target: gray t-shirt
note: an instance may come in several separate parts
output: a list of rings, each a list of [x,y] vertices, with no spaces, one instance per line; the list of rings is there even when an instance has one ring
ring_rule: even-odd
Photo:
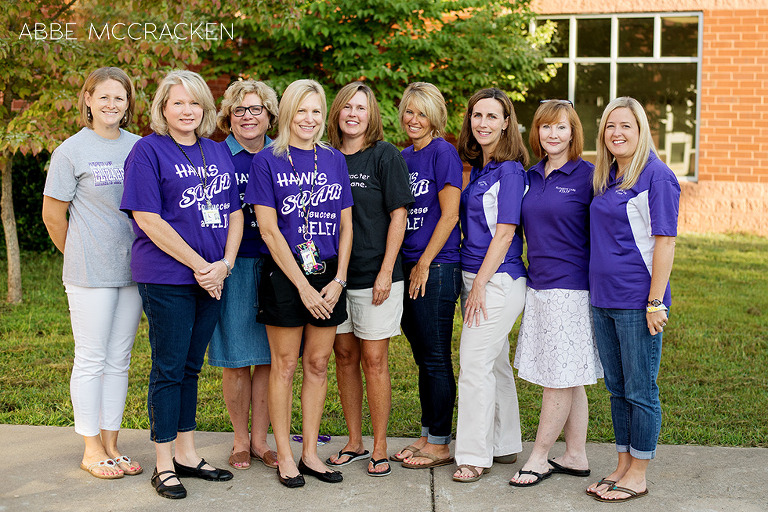
[[[44,191],[44,195],[69,203],[69,218],[63,266],[63,283],[84,287],[117,287],[133,285],[130,266],[131,245],[135,237],[129,217],[119,210],[123,189],[123,164],[134,144],[140,137],[122,130],[118,139],[112,140],[103,138],[87,127],[65,141],[52,154]]]

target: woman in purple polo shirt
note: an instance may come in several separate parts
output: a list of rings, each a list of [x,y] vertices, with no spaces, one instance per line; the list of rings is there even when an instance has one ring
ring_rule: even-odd
[[[580,120],[569,100],[546,100],[536,109],[530,133],[530,144],[535,156],[542,159],[528,171],[530,187],[522,202],[522,220],[527,242],[528,276],[525,307],[516,350],[515,363],[519,377],[544,388],[536,441],[527,462],[510,481],[510,485],[523,487],[537,484],[555,472],[585,477],[590,474],[586,451],[588,407],[584,384],[594,384],[603,375],[595,343],[589,298],[589,207],[592,197],[593,165],[581,159],[583,132]],[[566,453],[557,459],[548,460],[549,451],[565,427]]]
[[[267,444],[269,421],[267,394],[270,366],[270,352],[265,326],[256,320],[258,302],[256,290],[261,277],[262,259],[268,252],[261,238],[252,206],[243,202],[244,225],[243,236],[238,253],[238,265],[227,280],[226,293],[222,295],[221,315],[211,340],[208,352],[209,365],[223,367],[223,394],[234,432],[234,443],[228,464],[236,469],[249,469],[252,456],[272,469],[277,467],[276,453]],[[230,157],[235,169],[235,177],[241,200],[244,196],[253,156],[271,142],[266,133],[278,115],[278,102],[276,93],[266,84],[249,79],[235,81],[226,90],[216,122],[222,131],[229,134],[221,144]],[[252,431],[249,436],[249,417]]]
[[[661,410],[657,380],[662,347],[662,336],[671,299],[669,279],[673,263],[679,204],[680,188],[675,175],[656,155],[646,115],[638,100],[622,96],[610,102],[603,113],[598,131],[596,164],[593,183],[595,195],[590,207],[590,234],[591,246],[589,272],[590,290],[596,337],[607,389],[611,394],[611,409],[618,459],[616,470],[586,490],[599,501],[624,501],[647,495],[646,472],[650,459],[654,458],[661,425]]]
[[[136,237],[132,247],[131,267],[134,280],[138,283],[144,310],[148,320],[152,360],[148,397],[151,437],[155,444],[157,463],[151,482],[159,495],[168,498],[184,498],[187,492],[176,476],[191,476],[216,481],[231,480],[232,472],[214,468],[197,454],[194,443],[198,377],[211,336],[218,320],[224,281],[234,264],[242,233],[243,216],[230,158],[220,145],[204,137],[214,130],[216,113],[213,98],[207,85],[200,75],[189,71],[172,71],[160,83],[151,108],[153,133],[136,142],[125,164],[125,181],[121,209],[133,217]],[[175,458],[172,453],[172,443],[175,439]]]
[[[457,225],[461,190],[463,165],[454,146],[441,137],[447,123],[447,110],[444,98],[438,89],[430,83],[414,82],[405,89],[399,108],[399,122],[412,144],[401,152],[409,169],[411,190],[415,200],[409,211],[407,227],[403,248],[404,273],[408,290],[405,295],[402,328],[411,345],[414,359],[419,369],[419,396],[421,407],[421,436],[390,459],[413,469],[433,467],[452,463],[449,447],[451,437],[456,388],[451,355],[451,344],[456,302],[461,290],[461,276],[459,264],[460,231]]]
[[[522,235],[520,225],[521,203],[527,187],[527,178],[524,168],[528,161],[512,103],[500,89],[491,88],[478,91],[470,98],[459,140],[459,155],[473,166],[470,181],[461,194],[460,219],[463,238],[461,249],[461,264],[463,281],[462,302],[464,325],[461,336],[458,414],[455,457],[458,468],[453,477],[454,481],[469,482],[477,480],[490,469],[495,458],[500,462],[513,462],[522,448],[518,404],[513,371],[509,361],[509,333],[524,307],[526,284],[526,270],[522,260]]]
[[[317,454],[317,438],[327,390],[327,366],[332,350],[337,326],[346,319],[345,287],[352,242],[352,195],[346,161],[342,153],[320,142],[325,127],[326,101],[322,86],[313,80],[297,80],[287,87],[280,102],[278,122],[278,136],[272,144],[254,157],[244,201],[254,205],[260,230],[271,256],[265,262],[259,290],[258,321],[266,325],[271,353],[271,368],[269,384],[269,410],[278,453],[278,479],[286,487],[304,486],[304,473],[329,483],[342,482],[342,474],[337,471],[329,471]],[[292,385],[303,340],[302,424],[303,444],[301,459],[296,467],[290,444]]]

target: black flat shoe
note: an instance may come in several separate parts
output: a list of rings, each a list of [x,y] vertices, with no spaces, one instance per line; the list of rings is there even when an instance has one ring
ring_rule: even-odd
[[[286,478],[282,476],[280,472],[280,468],[278,466],[277,471],[278,478],[281,484],[289,488],[294,488],[301,487],[305,485],[305,481],[303,476],[300,472],[296,477],[290,477]]]
[[[335,471],[331,470],[324,472],[315,471],[307,466],[303,461],[301,458],[298,467],[298,471],[302,474],[313,476],[324,482],[329,483],[340,483],[343,479],[342,473],[339,471]]]
[[[174,485],[166,485],[165,482],[173,478],[178,478],[175,472],[169,470],[158,472],[156,467],[150,480],[152,485],[160,496],[171,499],[181,499],[187,496],[186,490],[181,483]],[[165,474],[169,474],[166,478],[161,479],[160,476]]]
[[[203,459],[195,468],[179,464],[174,457],[173,462],[176,473],[180,476],[184,476],[200,478],[209,481],[227,481],[233,479],[233,474],[227,470],[215,468],[213,470],[203,469],[203,466],[208,463]]]

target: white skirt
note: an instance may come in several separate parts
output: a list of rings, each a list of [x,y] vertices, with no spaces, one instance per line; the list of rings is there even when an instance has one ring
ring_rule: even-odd
[[[595,339],[589,294],[587,290],[573,290],[559,289],[537,290],[527,287],[526,302],[516,349],[514,364],[520,378],[535,384],[550,388],[564,388],[594,384],[603,376],[603,370],[600,362]]]

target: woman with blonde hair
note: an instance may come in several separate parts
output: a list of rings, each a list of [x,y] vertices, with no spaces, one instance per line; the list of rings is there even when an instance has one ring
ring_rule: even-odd
[[[463,236],[461,249],[463,326],[460,345],[460,372],[458,386],[458,417],[455,458],[458,468],[453,477],[456,482],[473,482],[488,472],[495,458],[502,462],[513,462],[522,448],[518,403],[513,371],[509,361],[509,334],[525,303],[526,270],[522,260],[521,205],[527,186],[527,178],[524,168],[528,161],[512,103],[504,92],[496,88],[481,89],[470,98],[459,138],[459,155],[473,166],[469,183],[461,193],[460,219]]]
[[[384,476],[391,473],[387,457],[387,427],[391,406],[391,385],[388,362],[389,338],[400,333],[404,289],[400,250],[406,226],[406,207],[412,203],[406,164],[396,147],[384,141],[379,105],[370,87],[361,82],[353,82],[341,88],[332,105],[329,117],[329,138],[331,145],[345,154],[355,205],[352,209],[353,243],[347,281],[347,320],[337,328],[334,346],[339,393],[350,438],[338,455],[327,460],[330,466],[340,466],[370,457],[368,451],[364,449],[362,435],[362,388],[361,364],[366,378],[366,387],[373,431],[374,445],[367,472],[371,476]]]
[[[342,474],[337,471],[328,471],[317,453],[317,440],[327,389],[327,368],[337,328],[346,318],[345,288],[352,241],[352,195],[346,163],[342,153],[320,142],[325,126],[326,108],[325,95],[321,86],[313,80],[297,80],[286,88],[279,105],[278,136],[272,144],[254,157],[244,200],[253,205],[261,233],[271,256],[265,260],[263,272],[268,278],[260,281],[258,321],[266,325],[271,354],[271,367],[268,393],[270,417],[277,447],[279,482],[288,487],[303,487],[305,473],[328,483],[342,482]],[[292,386],[303,340],[302,422],[303,447],[298,467],[293,457],[290,442]]]
[[[603,375],[595,343],[589,299],[589,205],[592,198],[593,165],[581,158],[584,137],[581,122],[570,100],[544,100],[536,111],[530,133],[530,145],[539,162],[528,170],[529,188],[522,202],[522,222],[527,243],[528,275],[526,298],[514,363],[519,377],[544,388],[536,441],[528,460],[510,481],[510,485],[522,487],[535,485],[555,473],[586,477],[590,474],[586,451],[588,404],[584,385],[593,384]],[[549,460],[549,452],[563,429],[566,443],[565,455]]]
[[[669,279],[673,263],[679,205],[680,187],[674,174],[656,155],[646,114],[638,101],[629,97],[620,97],[610,102],[603,113],[598,130],[597,155],[593,184],[595,196],[590,206],[590,253],[589,276],[591,301],[598,349],[605,375],[605,384],[611,395],[611,412],[618,456],[617,469],[585,491],[599,501],[614,502],[631,500],[648,494],[646,473],[650,460],[654,458],[661,425],[661,409],[657,382],[662,346],[662,335],[668,320],[667,314],[671,299]]]
[[[270,367],[269,343],[264,325],[256,320],[258,304],[257,288],[262,276],[263,257],[269,255],[260,234],[252,206],[242,202],[244,224],[243,236],[237,256],[238,264],[227,281],[225,292],[222,296],[221,315],[208,348],[208,363],[223,368],[222,382],[223,394],[234,432],[234,441],[228,464],[236,469],[249,469],[252,457],[271,468],[277,468],[277,455],[267,444],[269,421],[267,395]],[[235,169],[235,177],[241,201],[244,197],[253,156],[272,141],[266,134],[277,117],[278,105],[276,93],[264,83],[249,79],[235,81],[226,89],[217,119],[217,126],[229,136],[220,144],[230,157]],[[249,415],[251,420],[251,430],[249,434]]]
[[[453,369],[451,344],[456,303],[461,289],[459,257],[460,235],[458,221],[463,165],[454,146],[443,138],[447,119],[447,108],[442,94],[432,83],[414,82],[405,89],[399,107],[400,126],[413,144],[402,151],[410,176],[411,191],[415,201],[410,209],[403,249],[404,272],[407,288],[401,325],[411,347],[419,372],[419,397],[421,408],[420,437],[390,458],[411,469],[421,469],[453,463],[449,448],[456,395],[456,384]]]
[[[125,163],[125,186],[121,208],[132,217],[136,236],[132,249],[131,270],[139,288],[149,325],[149,340],[152,352],[152,366],[149,379],[148,404],[151,440],[155,443],[157,463],[151,482],[160,496],[175,499],[186,497],[186,490],[176,477],[187,476],[222,482],[233,478],[231,472],[213,467],[197,454],[194,439],[198,378],[212,333],[219,318],[224,281],[234,266],[243,227],[243,217],[231,159],[222,146],[205,137],[214,131],[216,111],[210,89],[199,74],[188,71],[171,71],[160,83],[151,107],[153,133],[137,142]],[[172,449],[175,440],[175,457]]]
[[[123,190],[123,167],[125,159],[139,137],[122,129],[132,120],[135,92],[129,77],[120,68],[106,67],[93,71],[86,79],[80,92],[78,105],[83,129],[65,141],[53,152],[44,190],[42,216],[51,239],[64,256],[62,279],[68,296],[74,342],[74,361],[70,384],[76,432],[82,436],[86,446],[80,467],[98,478],[110,479],[142,473],[142,466],[117,450],[117,442],[126,400],[131,352],[141,314],[141,302],[137,287],[130,274],[130,247],[134,238],[129,219],[118,209]]]

